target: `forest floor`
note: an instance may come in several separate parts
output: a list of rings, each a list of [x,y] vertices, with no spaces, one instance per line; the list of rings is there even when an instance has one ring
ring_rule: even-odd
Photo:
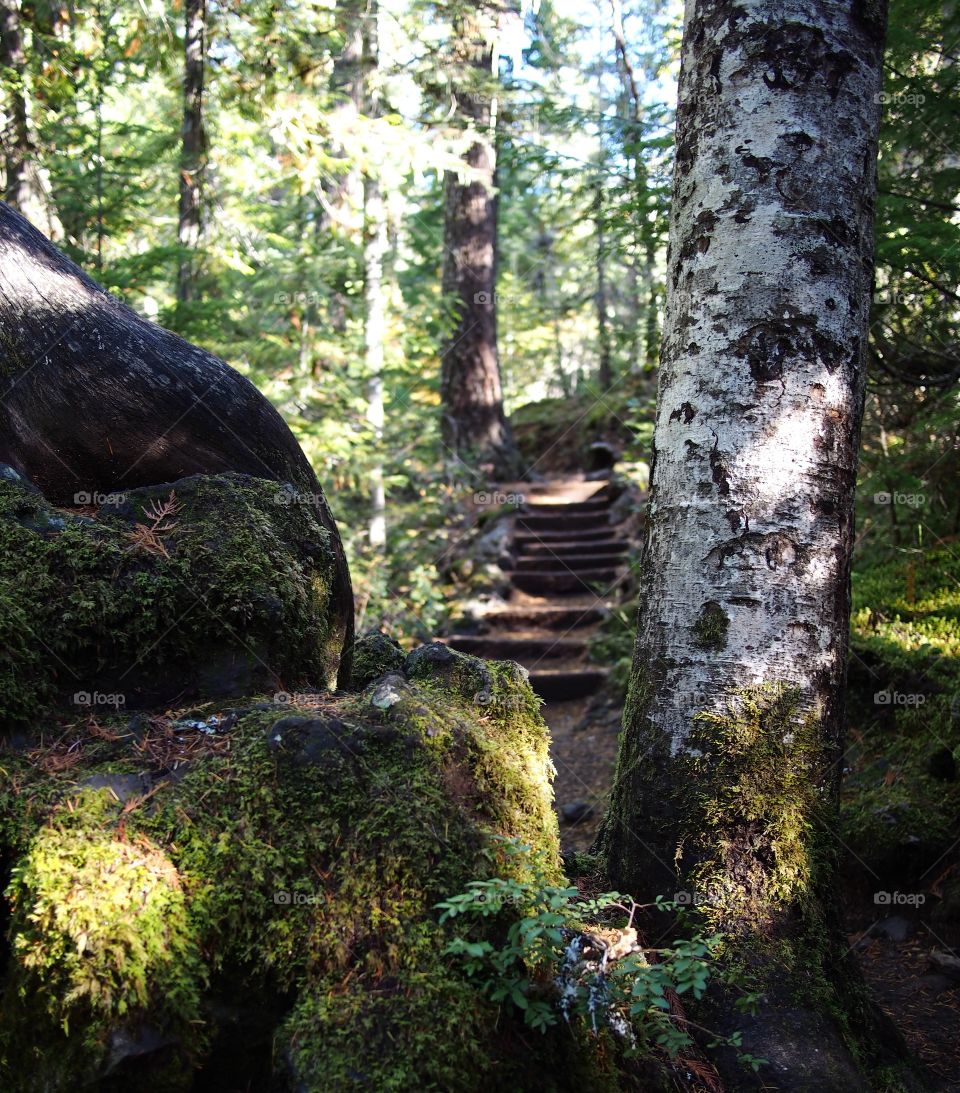
[[[593,844],[613,786],[622,709],[621,690],[610,681],[608,668],[590,661],[590,639],[622,602],[629,547],[637,529],[614,500],[608,483],[570,474],[541,483],[501,485],[504,492],[525,494],[525,503],[513,518],[510,593],[504,598],[492,598],[487,608],[445,640],[455,648],[487,658],[515,660],[528,670],[534,690],[544,699],[543,715],[551,733],[551,753],[556,768],[555,795],[563,851],[588,851]],[[960,1091],[960,980],[931,963],[932,952],[956,952],[960,939],[917,909],[905,915],[883,912],[872,918],[862,914],[869,897],[851,891],[846,902],[859,910],[848,918],[849,939],[878,1002],[899,1026],[913,1052],[925,1065],[931,1089],[941,1093]]]

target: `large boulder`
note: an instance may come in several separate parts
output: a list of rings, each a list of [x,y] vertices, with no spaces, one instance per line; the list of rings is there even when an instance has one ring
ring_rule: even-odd
[[[196,477],[107,497],[79,498],[96,502],[79,511],[54,509],[32,486],[7,468],[0,476],[0,732],[31,726],[42,709],[57,706],[79,713],[167,706],[202,697],[335,686],[343,636],[339,620],[336,549],[311,500],[280,484],[237,474]]]
[[[493,1073],[502,1089],[617,1088],[604,1042],[562,1026],[533,1036],[480,993],[459,962],[443,954],[452,926],[442,923],[435,904],[494,870],[491,836],[514,836],[532,849],[506,865],[522,874],[528,860],[559,880],[558,836],[551,800],[548,736],[535,695],[514,664],[489,664],[432,646],[357,694],[302,696],[295,702],[216,703],[152,718],[115,714],[76,722],[38,746],[9,741],[0,756],[0,887],[7,883],[6,949],[0,949],[0,1086],[11,1091],[108,1090],[475,1090]]]

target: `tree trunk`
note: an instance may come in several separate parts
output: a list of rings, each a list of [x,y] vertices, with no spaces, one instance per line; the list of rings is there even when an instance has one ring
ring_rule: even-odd
[[[5,174],[5,200],[40,228],[56,239],[62,237],[62,227],[48,195],[49,189],[39,164],[28,113],[26,57],[24,51],[19,0],[0,0],[0,66],[4,70],[6,123],[3,139]]]
[[[178,242],[182,250],[177,279],[177,300],[183,304],[196,296],[195,252],[201,238],[203,222],[203,188],[206,165],[206,139],[203,109],[204,73],[206,50],[206,0],[185,0],[183,102],[179,190]]]
[[[596,252],[595,259],[596,281],[595,304],[596,308],[599,357],[598,380],[602,389],[607,391],[612,385],[611,346],[607,312],[608,306],[605,269],[606,256],[605,251],[603,192],[602,181],[598,179],[595,190],[594,207],[594,219],[596,231]]]
[[[383,288],[383,268],[388,249],[388,226],[385,206],[378,176],[369,173],[364,181],[364,286],[365,308],[364,340],[365,362],[368,379],[367,419],[374,433],[375,463],[370,476],[371,505],[369,531],[370,546],[378,553],[383,554],[386,541],[385,491],[382,458],[382,444],[384,424],[383,371],[386,324],[386,307]],[[379,4],[374,0],[368,8],[364,36],[366,107],[368,116],[374,118],[380,115],[379,91],[376,85],[379,56],[378,18]]]
[[[875,1061],[868,1004],[838,913],[836,818],[841,765],[854,496],[872,274],[872,228],[885,6],[831,0],[745,0],[734,9],[700,0],[687,4],[680,83],[666,316],[637,643],[616,784],[602,839],[612,882],[642,897],[679,891],[729,939],[729,952],[764,996],[758,1017],[732,1013],[729,996],[718,992],[713,1022],[721,1031],[741,1026],[746,1050],[771,1061],[764,1074],[781,1089],[867,1089],[848,1049],[855,1045]],[[735,1088],[753,1088],[753,1079],[739,1071]]]
[[[518,458],[504,410],[497,343],[496,298],[497,206],[495,196],[494,114],[489,96],[471,86],[483,80],[479,73],[489,73],[494,59],[488,40],[483,37],[480,14],[474,12],[463,15],[457,33],[458,59],[465,67],[475,69],[474,80],[455,89],[459,116],[477,136],[465,154],[463,176],[448,171],[445,182],[443,294],[452,303],[456,322],[442,350],[442,434],[445,445],[460,459],[491,462],[495,473],[508,478],[517,472]]]
[[[27,477],[55,504],[83,504],[83,497],[169,482],[196,474],[235,472],[288,484],[314,504],[337,557],[335,629],[344,641],[340,683],[348,679],[353,626],[353,600],[349,573],[337,528],[312,468],[280,414],[250,382],[219,359],[138,315],[96,284],[8,205],[0,204],[0,461]]]
[[[649,370],[654,370],[658,366],[660,347],[658,301],[656,281],[656,245],[652,237],[648,237],[645,247],[644,284],[646,296],[646,317],[644,343],[644,367]],[[647,230],[652,233],[652,227],[648,226]]]
[[[646,172],[640,149],[640,95],[625,38],[620,0],[610,0],[613,36],[615,45],[617,70],[621,85],[622,98],[630,124],[630,136],[624,143],[633,181],[636,204],[646,200]],[[630,372],[641,371],[640,335],[643,300],[641,289],[647,290],[647,281],[653,272],[645,265],[643,277],[640,272],[641,254],[641,235],[634,226],[631,239],[632,247],[627,270],[628,279],[629,319],[628,335]]]

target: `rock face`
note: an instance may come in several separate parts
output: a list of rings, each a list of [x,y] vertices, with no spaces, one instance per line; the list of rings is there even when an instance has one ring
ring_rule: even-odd
[[[63,727],[52,745],[0,749],[0,887],[8,885],[0,920],[10,944],[0,949],[0,1088],[18,1090],[219,1090],[476,1089],[478,1076],[494,1067],[505,1089],[616,1089],[603,1041],[565,1027],[532,1038],[481,996],[459,962],[443,956],[450,926],[440,925],[436,903],[503,866],[491,856],[492,834],[521,838],[552,876],[561,877],[547,735],[534,693],[513,664],[490,664],[438,647],[429,647],[357,694],[302,696],[299,703],[249,700],[237,706],[209,703],[186,716],[108,716]]]
[[[329,532],[318,522],[314,505],[276,483],[236,474],[195,477],[106,497],[82,515],[55,510],[31,485],[8,469],[0,483],[0,733],[35,723],[39,710],[52,707],[96,714],[185,703],[199,697],[335,686],[343,637],[336,591],[338,557]]]

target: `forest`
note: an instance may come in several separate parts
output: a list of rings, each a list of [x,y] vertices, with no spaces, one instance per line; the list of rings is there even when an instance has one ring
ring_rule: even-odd
[[[937,1093],[960,1088],[960,150],[960,10],[942,0],[0,0],[0,1088],[15,1093],[338,1093],[342,1091]]]

